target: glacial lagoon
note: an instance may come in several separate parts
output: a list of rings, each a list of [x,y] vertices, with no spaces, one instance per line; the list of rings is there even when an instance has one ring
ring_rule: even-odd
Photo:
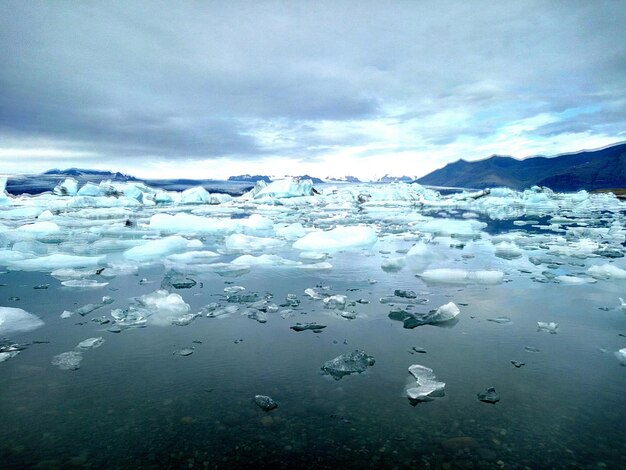
[[[557,194],[545,188],[444,194],[413,184],[346,184],[311,186],[307,181],[281,181],[236,198],[194,187],[181,193],[156,190],[137,183],[101,183],[78,189],[69,179],[49,194],[3,197],[0,209],[0,339],[0,460],[2,468],[253,468],[626,468],[626,350],[626,247],[626,203],[609,194]],[[349,355],[359,372],[342,369],[341,355]],[[256,395],[271,397],[277,406],[264,409]]]

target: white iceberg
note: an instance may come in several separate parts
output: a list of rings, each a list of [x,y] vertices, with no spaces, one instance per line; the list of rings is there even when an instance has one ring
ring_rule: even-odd
[[[432,369],[418,364],[414,364],[409,367],[410,374],[415,378],[416,386],[408,386],[406,392],[408,397],[411,401],[420,402],[432,401],[433,399],[445,396],[445,383],[437,381]]]
[[[137,300],[141,305],[151,312],[151,314],[148,319],[149,322],[160,326],[165,326],[169,325],[177,318],[189,313],[190,307],[182,298],[180,295],[172,293],[172,294],[165,290],[158,290],[154,292],[140,297]]]
[[[309,196],[313,194],[313,182],[309,179],[302,180],[292,179],[285,179],[272,182],[254,194],[253,197],[256,199],[268,197],[271,198],[287,198],[305,196]]]
[[[198,240],[188,240],[178,234],[161,239],[149,241],[143,244],[130,249],[124,252],[125,258],[135,261],[149,261],[162,258],[168,255],[183,251],[189,248],[199,248],[203,244]]]
[[[305,251],[322,251],[329,252],[352,249],[372,247],[378,239],[375,231],[372,227],[360,226],[343,226],[327,231],[317,231],[309,233],[294,243],[292,248]]]
[[[24,310],[19,308],[5,307],[0,307],[0,335],[5,335],[15,333],[31,331],[42,326],[44,323],[39,317]]]
[[[597,265],[591,266],[588,270],[589,275],[597,279],[605,280],[614,279],[626,279],[626,270],[620,268],[612,264],[607,263],[602,265]]]

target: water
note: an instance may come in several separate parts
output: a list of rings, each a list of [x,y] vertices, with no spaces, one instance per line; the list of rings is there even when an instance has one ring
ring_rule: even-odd
[[[210,269],[185,272],[198,283],[189,289],[171,290],[184,298],[193,314],[212,301],[227,305],[223,288],[239,284],[279,305],[292,293],[301,301],[291,318],[282,319],[279,312],[270,312],[264,325],[237,313],[224,318],[198,318],[187,326],[149,326],[112,333],[90,319],[130,305],[132,298],[157,291],[167,270],[158,264],[140,265],[137,274],[106,279],[110,284],[100,289],[69,289],[49,274],[14,271],[0,274],[0,305],[22,308],[41,317],[46,325],[31,332],[8,335],[13,342],[30,345],[17,356],[0,364],[0,460],[2,468],[68,468],[74,466],[100,468],[313,468],[626,468],[626,405],[626,371],[612,354],[626,345],[626,317],[619,307],[626,281],[615,280],[572,286],[532,281],[538,272],[526,272],[527,264],[493,257],[485,245],[464,237],[462,245],[432,244],[432,250],[446,259],[439,264],[468,270],[497,269],[505,272],[505,282],[498,285],[425,284],[409,267],[393,273],[381,270],[382,260],[404,254],[416,241],[393,232],[397,219],[383,219],[367,210],[354,218],[384,227],[374,248],[330,254],[331,270],[312,272],[284,267],[255,267],[239,277],[222,277]],[[429,303],[412,307],[415,312],[427,311],[452,301],[462,310],[455,324],[404,329],[402,323],[387,318],[393,306],[378,301],[398,289],[411,290]],[[414,382],[407,369],[412,363],[428,366],[445,385],[446,396],[412,407],[406,396],[405,387]],[[377,361],[365,372],[336,380],[319,370],[326,361],[353,350],[363,350]],[[102,347],[84,351],[79,370],[61,370],[51,364],[52,358],[90,337],[104,337]],[[355,320],[347,320],[303,293],[312,286],[322,295],[347,295],[347,310],[356,312]],[[583,274],[596,259],[562,258],[553,273]],[[116,301],[83,317],[60,318],[61,312],[100,301],[105,294]],[[279,407],[266,413],[253,402],[256,394],[271,396]],[[497,404],[480,403],[476,394],[494,386],[501,398]],[[321,333],[289,329],[298,322],[317,322],[328,326]],[[558,334],[537,331],[537,321],[558,322]],[[289,245],[271,251],[275,254],[297,260]],[[208,249],[221,246],[220,238],[202,238]],[[321,224],[337,215],[333,210],[317,216]],[[506,316],[512,321],[503,325],[487,320]],[[193,354],[182,357],[173,352],[193,347]],[[220,261],[227,262],[239,254],[224,252]],[[525,255],[545,256],[542,250],[529,250]],[[494,234],[508,233],[509,228],[491,229]],[[32,289],[40,284],[50,284],[49,289]],[[360,298],[370,302],[349,305]],[[526,363],[518,369],[510,361]]]

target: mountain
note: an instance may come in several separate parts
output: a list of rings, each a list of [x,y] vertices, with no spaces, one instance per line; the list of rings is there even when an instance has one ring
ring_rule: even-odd
[[[243,194],[253,188],[254,183],[249,181],[236,181],[181,179],[141,179],[118,172],[73,168],[63,170],[53,169],[40,174],[16,175],[9,177],[6,186],[7,192],[14,195],[25,194],[38,194],[48,191],[52,191],[54,187],[68,177],[76,179],[80,187],[88,182],[97,184],[105,180],[110,180],[116,182],[131,182],[144,183],[154,188],[172,191],[181,191],[196,186],[203,186],[208,192],[224,193],[236,196]]]
[[[230,176],[227,181],[242,181],[255,183],[258,181],[264,181],[269,184],[272,180],[268,176],[262,175],[252,175],[246,174],[244,175]]]
[[[346,176],[338,177],[327,177],[324,179],[328,182],[341,182],[354,183],[358,183],[362,182],[357,178],[353,176],[347,175]]]
[[[108,171],[87,169],[73,168],[63,170],[57,169],[52,169],[42,173],[42,175],[58,177],[60,176],[80,178],[82,177],[88,179],[96,178],[109,179],[116,181],[138,181],[137,178],[118,172],[114,172]]]
[[[549,157],[531,157],[520,161],[508,156],[494,155],[484,160],[469,162],[461,159],[429,174],[417,180],[420,184],[436,186],[449,186],[471,188],[482,188],[498,186],[505,186],[517,189],[523,189],[534,185],[545,186],[557,191],[568,191],[622,188],[626,187],[626,142],[597,150],[585,151]]]
[[[319,178],[315,177],[305,174],[306,175],[294,176],[289,176],[291,177],[300,180],[304,180],[308,179],[312,180],[313,184],[322,184],[325,182]]]
[[[416,179],[414,177],[404,176],[391,176],[387,174],[377,180],[377,182],[385,183],[398,182],[412,182]]]

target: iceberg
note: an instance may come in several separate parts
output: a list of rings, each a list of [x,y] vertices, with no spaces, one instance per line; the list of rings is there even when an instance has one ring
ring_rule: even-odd
[[[335,380],[339,380],[343,377],[355,373],[362,373],[369,367],[373,366],[375,363],[374,357],[367,355],[364,351],[355,350],[355,351],[341,355],[333,359],[326,362],[321,368],[325,374],[331,375]]]
[[[626,270],[620,268],[612,264],[607,263],[602,265],[597,265],[591,266],[588,270],[589,275],[594,278],[602,280],[617,279],[621,280],[626,278]]]
[[[622,366],[626,366],[626,348],[623,348],[615,352],[615,355],[619,361]]]
[[[309,179],[302,180],[292,179],[284,179],[275,181],[262,188],[252,195],[253,199],[268,198],[288,198],[313,195],[313,182]]]
[[[51,362],[52,364],[62,370],[78,370],[80,367],[80,362],[82,361],[83,357],[82,353],[78,351],[68,351],[70,352],[65,352],[58,355],[54,356]]]
[[[190,307],[183,299],[180,295],[172,293],[172,294],[165,290],[157,290],[155,292],[141,296],[137,300],[139,304],[147,309],[150,313],[148,320],[151,323],[161,326],[171,325],[173,321],[177,320],[183,315],[189,313]]]
[[[19,308],[5,307],[0,307],[0,335],[5,335],[15,333],[31,331],[43,326],[44,322],[37,316]]]
[[[129,249],[124,252],[124,257],[130,260],[137,261],[151,261],[156,260],[171,254],[183,251],[189,248],[200,248],[203,244],[198,240],[189,240],[179,235],[174,235],[161,239],[149,241],[141,245]]]
[[[30,259],[14,260],[8,263],[7,267],[12,270],[35,271],[40,271],[47,272],[59,269],[70,269],[92,267],[98,266],[104,260],[105,256],[81,256],[57,253],[50,255]]]
[[[409,367],[409,372],[414,378],[416,382],[416,386],[407,387],[406,392],[408,397],[411,402],[421,402],[432,401],[433,399],[445,396],[445,383],[437,381],[432,369],[418,364],[414,364]]]
[[[56,186],[53,190],[53,194],[60,196],[75,196],[78,191],[78,182],[74,178],[68,177],[61,183]]]
[[[280,239],[258,237],[240,234],[232,234],[225,239],[225,245],[227,249],[234,251],[259,251],[281,246],[285,243]]]
[[[75,347],[80,350],[84,350],[95,349],[101,346],[106,341],[101,337],[96,337],[92,338],[89,338],[81,342]]]
[[[311,232],[298,240],[293,244],[293,248],[300,250],[318,252],[322,251],[327,252],[363,248],[371,248],[376,242],[378,238],[374,229],[367,226],[344,226],[326,231],[319,231]]]
[[[461,284],[499,284],[503,282],[504,275],[503,271],[491,270],[467,271],[462,269],[450,268],[438,268],[424,271],[420,276],[424,281],[434,283]]]

